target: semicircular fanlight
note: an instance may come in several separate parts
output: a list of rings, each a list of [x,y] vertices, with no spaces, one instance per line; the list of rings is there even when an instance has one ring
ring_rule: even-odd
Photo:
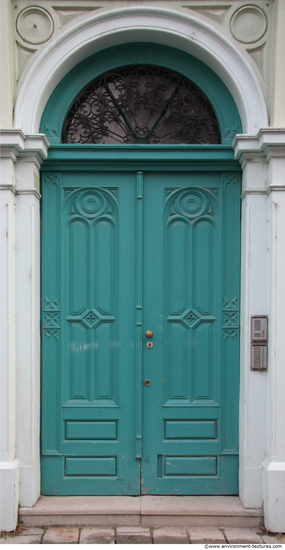
[[[97,144],[133,144],[138,143],[161,144],[217,144],[221,142],[220,137],[219,125],[215,114],[205,94],[192,83],[177,73],[160,68],[145,66],[118,69],[108,73],[95,80],[80,92],[69,111],[65,119],[62,132],[62,143]]]

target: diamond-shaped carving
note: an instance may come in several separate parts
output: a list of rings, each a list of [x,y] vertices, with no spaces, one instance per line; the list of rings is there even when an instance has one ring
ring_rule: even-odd
[[[223,318],[223,325],[226,326],[236,326],[238,323],[238,316],[237,312],[233,311],[234,312],[228,311],[224,311]]]
[[[224,299],[224,301],[223,305],[224,309],[231,310],[237,310],[237,299],[236,297],[231,300]]]
[[[59,298],[57,298],[53,301],[51,301],[47,298],[45,298],[45,310],[55,310],[59,309]]]
[[[87,309],[85,308],[81,314],[73,315],[67,317],[67,321],[72,323],[76,323],[76,324],[80,323],[84,328],[91,329],[97,328],[101,323],[109,323],[115,321],[115,316],[108,314],[102,314],[101,312],[94,309]]]
[[[167,317],[167,320],[172,323],[180,323],[187,329],[191,328],[195,328],[199,326],[202,322],[210,323],[208,322],[213,322],[217,319],[213,315],[201,313],[196,307],[194,310],[187,309],[178,315],[177,314],[173,314]]]
[[[59,323],[59,312],[51,311],[47,311],[49,312],[44,312],[44,326],[47,327],[58,327]]]
[[[223,335],[224,339],[231,338],[235,338],[237,336],[238,332],[238,328],[230,328],[228,329],[223,329]]]
[[[59,340],[59,333],[60,327],[52,329],[48,328],[44,328],[44,335],[48,338],[53,337],[58,340]]]
[[[92,326],[97,319],[98,319],[96,315],[91,311],[86,315],[88,316],[85,316],[85,320],[87,321],[90,326]]]
[[[187,317],[186,318],[186,319],[189,323],[191,327],[197,319],[197,316],[191,311]]]

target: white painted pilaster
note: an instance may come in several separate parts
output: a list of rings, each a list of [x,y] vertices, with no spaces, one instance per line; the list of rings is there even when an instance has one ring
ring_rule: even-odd
[[[285,532],[285,429],[284,425],[285,411],[285,343],[284,335],[285,319],[285,287],[284,283],[285,261],[285,134],[283,130],[283,146],[277,148],[272,146],[268,152],[270,192],[269,196],[270,218],[270,308],[269,312],[270,318],[269,334],[270,338],[269,359],[270,363],[268,397],[270,412],[268,428],[268,457],[264,464],[264,501],[265,525],[268,530],[275,532]]]
[[[285,265],[285,131],[276,129],[263,129],[255,136],[237,136],[234,142],[235,151],[244,168],[244,200],[243,213],[249,209],[248,217],[242,223],[244,233],[243,238],[242,302],[243,306],[242,327],[243,338],[241,344],[241,444],[244,440],[241,451],[241,500],[246,507],[252,507],[252,495],[257,502],[257,492],[261,486],[261,468],[263,476],[262,499],[264,505],[265,525],[268,530],[278,532],[285,530],[285,432],[284,428],[285,408],[284,392],[285,388],[285,348],[284,327],[285,293],[284,279]],[[267,373],[249,371],[250,334],[249,320],[254,315],[269,314],[269,348]],[[254,224],[254,244],[249,228],[252,223],[252,215]],[[257,476],[254,486],[249,483],[252,474]],[[255,487],[252,494],[251,486]],[[254,452],[250,452],[250,446]]]
[[[1,530],[13,530],[17,523],[19,496],[19,475],[20,477],[20,503],[31,505],[35,503],[39,495],[39,482],[40,478],[39,459],[40,372],[40,363],[39,294],[40,290],[39,277],[40,252],[39,245],[40,226],[39,221],[39,170],[40,164],[47,154],[48,142],[44,136],[26,136],[20,131],[7,129],[0,132],[2,147],[1,152],[2,162],[0,195],[1,199],[1,255],[4,259],[4,269],[1,269],[1,346],[3,359],[1,369],[1,517]],[[15,208],[17,216],[15,221]]]
[[[16,390],[18,408],[17,413],[17,424],[16,451],[20,464],[20,488],[19,501],[21,506],[33,506],[39,497],[40,493],[40,327],[40,199],[40,180],[39,171],[40,165],[46,156],[48,144],[44,136],[26,136],[24,150],[19,156],[15,169],[15,178],[17,191],[16,248],[16,372],[17,379]]]
[[[16,311],[17,315],[16,330],[16,371],[17,375],[16,390],[18,407],[17,412],[17,436],[16,449],[20,464],[20,506],[32,506],[38,499],[40,492],[39,438],[40,428],[40,286],[39,277],[40,249],[39,242],[40,232],[39,209],[39,200],[40,196],[38,190],[32,186],[35,178],[39,179],[38,171],[33,162],[26,162],[24,168],[20,160],[16,166],[17,198],[16,245]]]
[[[267,166],[262,162],[249,162],[244,164],[242,195],[241,268],[241,338],[240,383],[240,498],[246,508],[262,508],[262,464],[266,454],[266,437],[267,407],[266,402],[267,380],[267,373],[250,371],[250,348],[251,328],[250,324],[252,315],[268,315],[268,219],[266,186]]]
[[[0,505],[1,512],[0,517],[0,529],[11,531],[15,528],[17,521],[19,480],[18,463],[15,459],[16,417],[15,372],[15,203],[14,166],[15,156],[23,146],[22,135],[14,135],[9,143],[2,139],[1,156],[0,212],[0,251],[1,259],[0,282],[0,321],[1,363],[0,396]]]

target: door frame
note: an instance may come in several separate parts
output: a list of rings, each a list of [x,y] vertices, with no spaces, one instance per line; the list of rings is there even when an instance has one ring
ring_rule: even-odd
[[[109,48],[86,59],[70,71],[60,82],[50,97],[43,112],[40,128],[48,137],[51,144],[48,157],[42,167],[42,172],[50,170],[64,171],[70,169],[77,171],[102,170],[142,170],[160,171],[170,167],[180,171],[203,170],[232,171],[240,171],[240,166],[234,159],[231,143],[236,133],[243,131],[237,108],[229,91],[223,82],[209,67],[190,55],[171,47],[148,43],[128,44]],[[148,145],[137,144],[133,145],[73,144],[60,144],[62,129],[67,112],[81,90],[99,76],[116,68],[145,65],[166,68],[181,74],[203,91],[213,108],[219,124],[221,139],[221,145]],[[137,432],[136,445],[136,455],[141,456],[141,414],[138,407],[136,413]],[[142,339],[137,329],[137,340]],[[141,362],[137,352],[137,365]],[[141,398],[138,391],[138,403]]]
[[[176,146],[146,145],[91,145],[87,146],[59,144],[51,146],[49,156],[42,167],[42,173],[71,171],[81,173],[104,171],[110,172],[119,170],[137,172],[137,191],[139,195],[140,179],[138,168],[143,172],[159,172],[167,170],[175,170],[181,172],[223,172],[240,173],[240,165],[234,158],[232,148],[226,145],[202,146],[180,145]],[[136,340],[137,344],[136,359],[136,373],[137,379],[142,379],[142,328],[141,323],[142,311],[139,303],[142,290],[140,278],[138,270],[142,264],[141,247],[137,252],[136,292],[137,302],[137,317]],[[141,448],[142,444],[142,404],[141,385],[137,384],[135,389],[137,406],[135,413],[136,430],[135,437],[135,448],[136,458],[140,459],[142,454]],[[141,214],[141,201],[137,201],[137,219]],[[137,236],[142,240],[142,235]],[[236,406],[238,409],[238,397]]]

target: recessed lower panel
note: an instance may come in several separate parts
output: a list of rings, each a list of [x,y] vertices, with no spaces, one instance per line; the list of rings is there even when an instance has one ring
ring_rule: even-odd
[[[216,437],[216,421],[197,421],[181,420],[177,421],[169,420],[165,420],[165,439],[212,439]]]
[[[66,421],[66,439],[79,440],[84,440],[82,439],[91,440],[115,440],[117,436],[117,421]]]
[[[217,474],[217,457],[199,457],[179,456],[173,457],[166,456],[164,459],[164,476],[194,476],[213,475],[213,476]]]
[[[115,476],[117,472],[117,457],[78,457],[74,458],[65,458],[65,476]]]

